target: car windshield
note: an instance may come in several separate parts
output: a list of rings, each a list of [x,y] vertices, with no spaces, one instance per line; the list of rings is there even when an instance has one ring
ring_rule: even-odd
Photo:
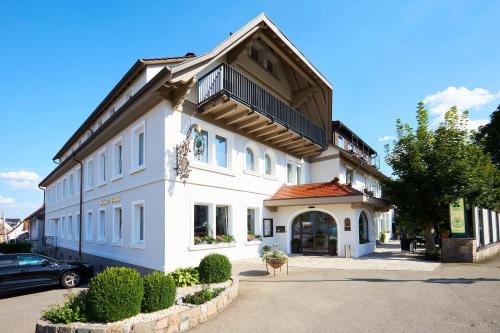
[[[31,265],[41,265],[46,259],[38,256],[32,255],[17,255],[18,263],[20,266]]]

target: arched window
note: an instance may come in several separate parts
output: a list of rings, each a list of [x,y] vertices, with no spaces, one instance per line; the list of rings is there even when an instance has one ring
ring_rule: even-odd
[[[369,242],[369,238],[368,221],[366,216],[364,212],[361,212],[359,219],[359,242],[360,244],[364,244]]]
[[[272,163],[272,159],[270,155],[266,153],[265,156],[265,174],[268,175],[272,175],[273,171],[272,173],[273,168]]]
[[[252,149],[248,147],[246,149],[246,160],[245,169],[251,171],[255,171],[255,164],[254,153]]]

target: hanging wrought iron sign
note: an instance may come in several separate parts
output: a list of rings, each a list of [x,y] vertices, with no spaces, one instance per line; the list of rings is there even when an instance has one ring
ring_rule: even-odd
[[[186,138],[182,142],[176,146],[176,167],[174,168],[181,180],[185,181],[189,176],[190,171],[189,164],[189,157],[193,146],[194,150],[194,155],[199,156],[203,154],[206,148],[204,139],[201,135],[201,126],[197,124],[192,124],[189,128],[186,134]],[[194,145],[193,143],[193,139],[192,135],[194,129],[196,134],[194,138]]]

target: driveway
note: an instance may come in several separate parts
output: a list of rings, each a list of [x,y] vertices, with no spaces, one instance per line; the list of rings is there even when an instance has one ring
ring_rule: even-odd
[[[233,268],[240,280],[240,295],[226,310],[210,321],[197,328],[193,332],[374,332],[500,332],[500,256],[493,261],[479,265],[471,264],[444,264],[432,271],[345,270],[290,267],[288,277],[284,271],[275,277],[266,274],[263,263],[236,263]]]

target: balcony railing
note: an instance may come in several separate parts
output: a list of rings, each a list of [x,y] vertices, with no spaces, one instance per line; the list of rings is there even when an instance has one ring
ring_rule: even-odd
[[[311,121],[299,112],[247,77],[232,67],[225,63],[223,63],[198,80],[199,107],[213,98],[213,97],[226,94],[229,97],[257,112],[267,117],[271,120],[325,148],[327,144],[326,137],[324,129]]]

